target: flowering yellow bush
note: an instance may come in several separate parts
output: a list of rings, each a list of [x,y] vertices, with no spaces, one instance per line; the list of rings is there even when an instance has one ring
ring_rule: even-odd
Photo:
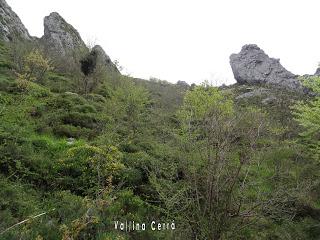
[[[53,68],[51,65],[50,60],[45,58],[41,53],[39,50],[35,50],[26,55],[26,56],[24,60],[24,69],[22,74],[21,75],[25,80],[30,81],[34,81],[41,82],[44,80],[45,76],[48,71],[53,70]]]

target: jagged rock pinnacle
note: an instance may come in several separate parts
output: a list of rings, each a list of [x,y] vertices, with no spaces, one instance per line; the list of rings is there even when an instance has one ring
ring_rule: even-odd
[[[48,52],[62,56],[66,55],[70,52],[72,52],[77,49],[86,48],[86,46],[77,30],[71,25],[66,22],[58,13],[54,12],[44,18],[44,35],[41,39],[46,48]]]

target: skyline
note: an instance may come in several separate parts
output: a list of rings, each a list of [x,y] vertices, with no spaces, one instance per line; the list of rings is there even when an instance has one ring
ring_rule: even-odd
[[[304,1],[270,1],[257,4],[251,0],[247,0],[239,2],[232,0],[222,2],[205,0],[199,1],[154,1],[140,0],[133,2],[127,0],[105,1],[92,0],[90,5],[83,1],[78,1],[75,8],[75,1],[66,1],[30,0],[26,2],[17,0],[6,0],[18,15],[32,36],[42,37],[43,31],[43,18],[51,12],[59,12],[63,18],[77,29],[86,43],[101,45],[113,61],[117,60],[124,68],[123,73],[146,79],[153,77],[172,82],[185,81],[189,83],[198,83],[207,80],[217,85],[235,83],[229,63],[229,56],[233,53],[238,53],[244,44],[254,43],[264,50],[270,57],[279,58],[284,67],[295,74],[313,74],[320,59],[320,39],[319,34],[315,33],[317,26],[317,11],[320,5],[317,1],[310,0],[307,5]]]

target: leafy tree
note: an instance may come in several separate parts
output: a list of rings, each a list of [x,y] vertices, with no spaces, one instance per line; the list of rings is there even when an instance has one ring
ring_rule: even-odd
[[[263,135],[266,124],[264,114],[254,109],[242,109],[238,112],[231,99],[225,96],[217,89],[207,84],[204,84],[195,88],[187,93],[180,114],[181,130],[180,137],[181,151],[180,162],[176,169],[178,173],[170,174],[155,170],[151,176],[151,181],[158,193],[160,198],[164,203],[166,213],[170,216],[174,216],[183,225],[182,229],[190,229],[189,233],[181,233],[186,237],[190,236],[194,239],[220,239],[236,232],[240,228],[254,220],[257,213],[255,208],[268,205],[261,198],[254,201],[247,201],[245,193],[250,185],[250,180],[248,176],[252,167],[255,163],[257,147],[258,143]]]
[[[33,50],[25,56],[24,55],[23,63],[17,60],[19,62],[18,64],[18,68],[16,69],[21,69],[20,72],[16,72],[17,78],[18,88],[22,90],[26,90],[29,86],[30,82],[34,82],[43,83],[43,81],[48,71],[53,70],[53,68],[51,65],[50,60],[45,58],[41,53],[39,50]],[[23,65],[23,67],[21,66],[20,65]]]
[[[87,94],[97,89],[97,87],[105,82],[109,77],[117,79],[118,74],[107,69],[105,60],[98,54],[100,53],[92,49],[92,51],[80,59],[80,67],[82,75],[81,77],[81,81],[82,91],[86,94]]]
[[[27,80],[30,81],[36,81],[41,83],[44,79],[45,76],[47,72],[53,69],[51,65],[50,60],[45,58],[41,53],[39,50],[35,50],[31,52],[25,57],[24,75],[25,74]]]

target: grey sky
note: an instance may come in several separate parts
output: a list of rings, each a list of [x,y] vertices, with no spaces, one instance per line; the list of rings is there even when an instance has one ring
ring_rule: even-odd
[[[75,0],[7,0],[8,3],[20,17],[32,35],[40,37],[43,33],[43,17],[54,11],[58,12],[79,31],[84,41],[102,45],[113,60],[117,59],[124,68],[124,72],[136,77],[149,78],[150,76],[173,82],[180,80],[199,83],[206,79],[218,84],[235,82],[229,64],[229,54],[240,51],[242,45],[248,43],[256,43],[271,57],[280,58],[284,67],[296,74],[314,73],[320,58],[320,47],[319,18],[320,0],[314,0],[240,0],[134,0],[93,0],[89,1]]]

